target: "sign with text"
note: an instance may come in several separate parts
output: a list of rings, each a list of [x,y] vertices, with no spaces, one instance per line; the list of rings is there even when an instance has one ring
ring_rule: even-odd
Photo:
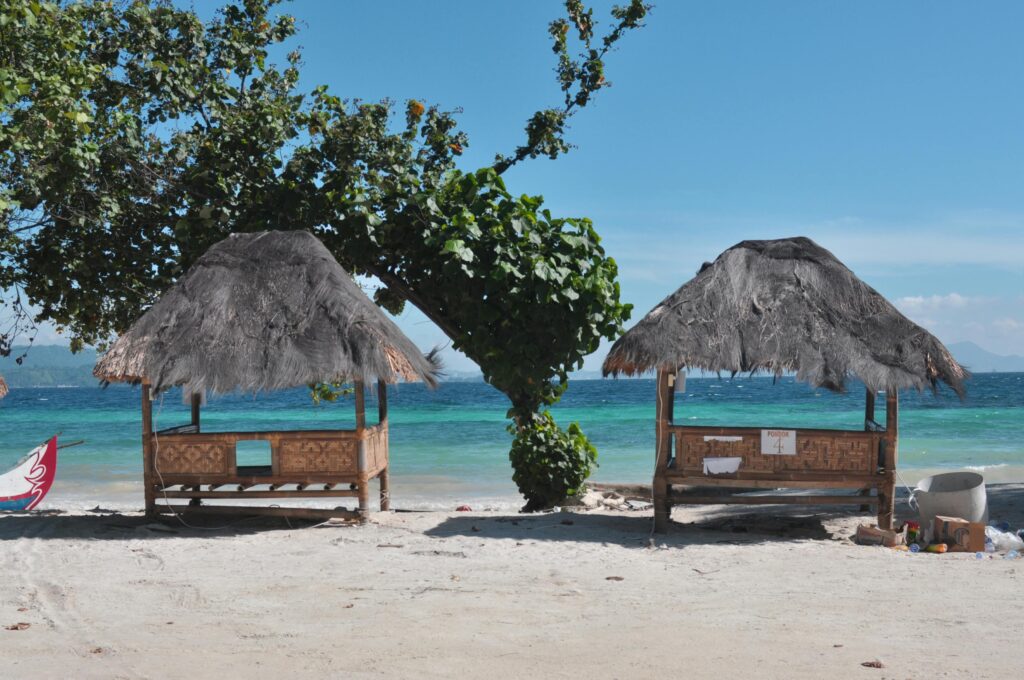
[[[796,455],[796,445],[795,447],[796,434],[796,430],[785,430],[763,429],[761,432],[761,455]]]

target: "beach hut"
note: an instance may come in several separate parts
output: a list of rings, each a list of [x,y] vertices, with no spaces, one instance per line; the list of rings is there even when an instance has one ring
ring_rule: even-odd
[[[388,431],[386,386],[401,379],[435,386],[438,367],[433,355],[425,356],[367,296],[318,239],[303,231],[235,234],[211,247],[97,362],[93,374],[102,381],[141,384],[145,498],[147,515],[185,510],[223,512],[226,506],[204,504],[205,500],[358,497],[358,511],[316,510],[310,508],[244,507],[246,512],[316,517],[364,517],[369,510],[370,481],[379,478],[381,509],[388,509]],[[256,393],[330,381],[354,383],[355,422],[354,429],[208,432],[201,429],[200,410],[206,394]],[[191,423],[154,431],[153,395],[179,385],[191,407]],[[269,460],[259,465],[237,464],[238,442],[269,441]],[[365,386],[376,382],[379,408],[377,424],[366,423]]]
[[[602,367],[605,376],[656,371],[656,460],[653,488],[656,531],[665,531],[672,504],[730,503],[877,504],[879,526],[891,528],[898,438],[898,391],[905,389],[935,389],[943,381],[962,397],[967,374],[938,339],[910,320],[827,251],[809,239],[799,238],[741,242],[702,267],[696,276],[664,300],[614,344]],[[866,386],[864,428],[857,430],[684,426],[674,420],[675,383],[680,369],[735,373],[766,372],[775,376],[794,371],[797,380],[841,393],[851,375]],[[859,494],[795,495],[710,495],[699,488],[716,486],[743,489],[853,489]],[[886,416],[884,426],[875,420],[875,397],[885,392]]]

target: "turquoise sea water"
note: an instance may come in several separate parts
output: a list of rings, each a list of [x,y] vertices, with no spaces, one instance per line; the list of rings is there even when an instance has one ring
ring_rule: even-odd
[[[399,385],[389,391],[393,493],[398,507],[447,507],[460,502],[510,509],[519,504],[507,457],[510,436],[505,432],[507,399],[485,383],[444,383],[434,392],[418,384]],[[58,431],[62,441],[86,440],[84,444],[61,451],[57,481],[45,504],[50,507],[137,507],[141,506],[140,391],[124,385],[106,388],[17,389],[0,402],[0,470],[6,470],[36,444]],[[967,400],[960,402],[952,392],[901,394],[900,471],[909,483],[936,469],[981,468],[989,481],[1024,481],[1024,373],[979,374],[970,380]],[[793,427],[862,428],[863,389],[854,384],[845,395],[810,388],[790,378],[689,379],[686,393],[677,395],[675,415],[677,423]],[[598,481],[647,482],[651,477],[653,452],[654,380],[575,380],[554,412],[560,424],[578,420],[598,449],[600,466],[593,478]],[[310,403],[307,390],[298,389],[269,395],[235,395],[212,399],[203,412],[203,431],[250,429],[310,429],[353,426],[352,401],[317,407]],[[179,392],[169,392],[155,410],[159,429],[189,420]],[[369,399],[368,413],[375,414],[375,400]],[[884,399],[876,418],[884,419]]]

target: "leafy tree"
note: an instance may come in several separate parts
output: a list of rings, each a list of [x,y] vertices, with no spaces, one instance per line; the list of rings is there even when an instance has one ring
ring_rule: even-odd
[[[582,488],[597,457],[596,449],[583,434],[577,423],[571,423],[566,431],[561,431],[548,412],[532,417],[530,425],[516,428],[510,455],[514,470],[513,479],[527,499],[526,511],[538,510],[553,506],[569,496],[576,496]]]
[[[439,326],[483,371],[486,379],[509,396],[517,429],[554,426],[541,409],[559,399],[570,371],[605,338],[616,336],[630,309],[619,302],[615,262],[605,254],[590,220],[552,217],[538,197],[512,195],[500,175],[526,158],[556,157],[570,149],[564,135],[567,120],[606,86],[603,59],[627,31],[640,26],[650,7],[638,0],[613,9],[610,32],[596,38],[594,14],[578,0],[566,1],[566,16],[549,24],[563,101],[560,107],[539,111],[527,121],[525,142],[487,168],[463,173],[455,165],[470,141],[450,113],[410,99],[396,121],[393,102],[368,103],[344,101],[321,86],[306,95],[297,89],[301,57],[296,50],[281,68],[268,61],[268,49],[295,34],[294,19],[270,13],[277,0],[244,0],[226,6],[205,26],[194,14],[160,1],[55,3],[0,0],[0,287],[12,326],[0,331],[0,353],[9,352],[14,338],[34,321],[51,321],[66,331],[76,349],[123,330],[209,246],[233,232],[288,228],[313,231],[352,273],[376,276],[383,285],[376,293],[377,302],[395,314],[409,301]],[[25,299],[39,309],[28,319]]]

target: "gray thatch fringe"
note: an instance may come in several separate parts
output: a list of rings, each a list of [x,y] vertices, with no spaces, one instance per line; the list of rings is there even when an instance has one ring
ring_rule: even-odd
[[[798,380],[841,392],[848,375],[856,376],[871,390],[936,387],[943,380],[962,398],[967,374],[938,339],[902,315],[891,303],[857,277],[832,254],[806,237],[776,240],[740,242],[700,269],[695,277],[663,301],[615,343],[603,365],[604,375],[633,374],[660,368],[674,371],[681,367],[731,373],[764,371],[776,375],[795,370]]]
[[[105,382],[124,381],[139,383],[144,378],[158,390],[183,385],[187,393],[277,390],[322,381],[421,380],[434,387],[439,368],[435,353],[425,357],[397,326],[369,299],[317,238],[304,231],[234,234],[210,248],[178,282],[162,296],[97,362],[93,374]]]

